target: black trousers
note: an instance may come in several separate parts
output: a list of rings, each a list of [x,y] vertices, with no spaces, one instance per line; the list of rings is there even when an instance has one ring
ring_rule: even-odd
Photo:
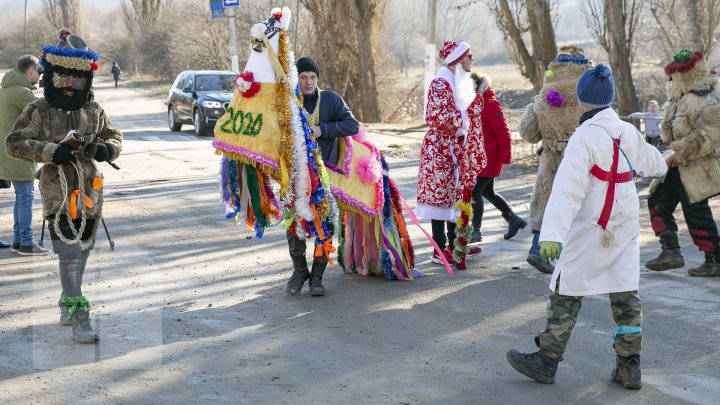
[[[456,223],[453,221],[436,220],[431,220],[432,233],[432,237],[438,246],[442,249],[448,244],[451,249],[454,249],[454,242],[456,238]],[[445,226],[447,223],[447,239],[445,232]]]
[[[472,203],[473,213],[472,222],[473,230],[480,230],[484,211],[484,206],[483,197],[486,199],[501,212],[504,219],[508,220],[513,213],[512,210],[502,196],[498,194],[494,191],[494,178],[477,177],[477,181],[472,193]]]
[[[681,180],[678,168],[670,168],[664,181],[648,199],[648,206],[650,214],[652,228],[656,236],[666,231],[678,232],[678,228],[673,214],[679,202],[680,203],[686,223],[694,244],[703,252],[714,252],[720,248],[720,239],[717,226],[715,222],[707,199],[691,205]]]

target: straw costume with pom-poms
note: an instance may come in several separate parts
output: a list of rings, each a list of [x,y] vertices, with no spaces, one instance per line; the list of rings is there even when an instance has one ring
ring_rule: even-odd
[[[553,181],[569,138],[577,126],[581,114],[575,95],[575,87],[578,79],[592,64],[582,56],[582,49],[574,46],[565,46],[560,48],[559,56],[548,65],[541,91],[527,107],[520,123],[519,132],[524,140],[531,143],[541,142],[542,149],[535,186],[530,205],[530,221],[531,229],[540,230],[545,206],[548,200]]]

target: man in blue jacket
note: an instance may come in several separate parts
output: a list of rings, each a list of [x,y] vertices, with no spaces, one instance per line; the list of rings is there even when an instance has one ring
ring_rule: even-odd
[[[301,93],[301,99],[308,126],[311,127],[314,137],[320,148],[323,161],[337,166],[339,155],[339,145],[338,138],[354,135],[359,131],[359,124],[341,97],[331,90],[322,90],[317,87],[320,71],[318,64],[311,58],[304,57],[297,60],[298,82]],[[310,291],[310,296],[322,296],[326,293],[321,281],[323,274],[328,262],[324,256],[315,256],[313,260],[312,271],[309,271],[306,256],[306,239],[293,235],[289,230],[287,236],[290,254],[294,268],[293,274],[287,284],[287,293],[294,294],[300,292],[305,281],[309,279]]]

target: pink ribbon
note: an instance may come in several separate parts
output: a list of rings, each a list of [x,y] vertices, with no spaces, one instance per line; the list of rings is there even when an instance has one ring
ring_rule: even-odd
[[[410,208],[406,201],[402,195],[398,193],[403,207],[411,220],[417,227],[419,227],[433,246],[438,255],[442,261],[445,268],[448,274],[453,275],[453,272],[448,261],[446,259],[443,251],[439,247],[428,232],[421,226],[418,220]]]

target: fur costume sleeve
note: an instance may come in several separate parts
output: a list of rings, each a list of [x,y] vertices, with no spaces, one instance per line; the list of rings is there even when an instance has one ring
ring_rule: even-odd
[[[49,118],[37,108],[37,101],[28,105],[15,123],[11,131],[6,138],[6,151],[9,156],[16,159],[38,163],[51,163],[55,152],[59,145],[51,142],[41,141],[42,137],[44,125],[42,124]]]
[[[704,157],[720,149],[720,104],[713,102],[709,102],[700,96],[689,94],[684,97],[691,97],[689,101],[691,106],[701,105],[701,108],[696,113],[681,119],[676,118],[673,123],[673,135],[676,140],[671,143],[669,147],[676,152],[677,159],[682,165],[692,160]]]
[[[98,138],[103,140],[106,145],[109,147],[111,157],[107,160],[111,162],[117,159],[122,149],[122,135],[120,131],[114,128],[103,110],[101,109],[99,130],[97,136]]]
[[[533,144],[540,142],[542,138],[539,128],[537,117],[535,113],[535,104],[540,101],[536,95],[535,103],[531,103],[526,108],[519,125],[519,133],[522,139],[527,142]]]

